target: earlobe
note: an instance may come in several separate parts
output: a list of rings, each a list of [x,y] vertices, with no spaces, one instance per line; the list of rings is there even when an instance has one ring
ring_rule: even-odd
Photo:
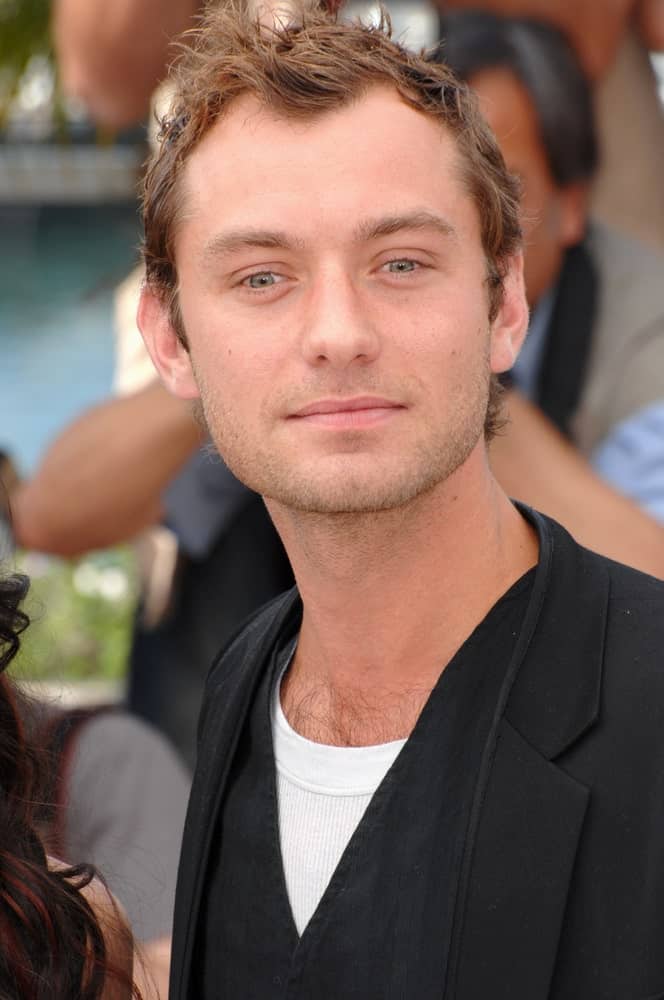
[[[491,339],[491,371],[496,374],[509,370],[515,362],[527,333],[529,316],[523,272],[523,253],[512,256],[509,260],[503,282],[503,298],[497,315],[492,324]]]
[[[148,286],[144,284],[138,305],[137,322],[147,349],[165,387],[175,396],[185,399],[198,398],[199,394],[193,374],[189,352],[178,336],[173,326],[166,303]]]

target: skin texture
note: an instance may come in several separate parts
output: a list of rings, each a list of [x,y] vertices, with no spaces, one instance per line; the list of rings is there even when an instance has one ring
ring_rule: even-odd
[[[168,993],[171,952],[171,939],[167,935],[141,944],[137,949],[138,953],[134,960],[134,980],[140,991],[142,1000],[166,1000]]]
[[[184,170],[187,211],[176,239],[181,311],[191,350],[182,347],[161,298],[146,288],[139,310],[139,325],[167,388],[182,398],[202,397],[214,439],[237,474],[262,490],[293,565],[305,608],[297,655],[281,694],[286,714],[307,736],[327,742],[362,744],[402,737],[411,730],[423,702],[447,661],[502,592],[536,560],[537,540],[491,477],[481,430],[489,374],[511,366],[528,324],[520,254],[508,261],[504,301],[491,325],[477,213],[459,178],[453,141],[435,122],[408,107],[389,89],[377,88],[347,108],[303,125],[270,117],[250,99],[239,101],[193,152]],[[334,416],[300,418],[292,415],[321,400],[336,403]],[[384,227],[380,234],[368,232],[375,221],[417,215],[418,225]],[[445,221],[448,233],[426,221],[424,214]],[[229,236],[240,226],[246,233],[242,244]],[[362,415],[351,407],[370,402]],[[363,706],[348,717],[347,705]]]
[[[457,157],[453,142],[434,122],[414,113],[390,94],[377,91],[355,108],[310,125],[290,124],[270,117],[247,101],[208,134],[190,160],[184,190],[186,221],[178,238],[180,301],[185,328],[197,330],[190,357],[195,377],[188,391],[200,394],[213,439],[237,476],[269,498],[299,509],[330,513],[392,508],[431,488],[464,462],[481,437],[490,373],[512,364],[512,350],[496,337],[493,357],[484,279],[485,267],[475,209],[456,177]],[[351,415],[298,415],[317,400],[377,398],[376,405]],[[397,217],[413,217],[415,223],[376,237],[364,235],[377,224]],[[357,161],[354,155],[340,157],[337,150],[353,136],[363,175],[351,185]],[[226,163],[248,161],[241,180]],[[230,205],[220,225],[214,205]],[[259,159],[251,155],[259,136],[264,151]],[[221,164],[216,151],[222,142],[229,159]],[[393,116],[391,134],[383,132],[388,111]],[[402,143],[401,129],[407,129],[411,145]],[[411,194],[412,188],[430,191],[420,198]],[[259,246],[237,239],[240,231]]]
[[[108,976],[102,992],[102,1000],[129,1000],[133,995],[131,987],[134,963],[132,934],[122,907],[109,890],[95,877],[81,892],[94,912],[104,937],[107,953],[108,966],[117,972],[118,976]],[[61,870],[67,867],[63,862],[56,858],[48,857],[49,867],[53,870]]]

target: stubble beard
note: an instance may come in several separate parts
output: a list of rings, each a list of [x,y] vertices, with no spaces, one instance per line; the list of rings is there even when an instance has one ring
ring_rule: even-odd
[[[201,399],[199,412],[219,453],[233,474],[249,488],[284,507],[303,514],[322,515],[351,515],[374,514],[404,508],[443,483],[464,464],[482,436],[489,395],[489,376],[477,374],[465,391],[456,391],[446,428],[431,428],[410,446],[408,452],[386,463],[368,457],[364,466],[359,467],[358,455],[340,453],[323,471],[318,461],[288,465],[284,459],[259,443],[248,449],[246,436],[230,408],[220,405],[201,377],[197,376]]]

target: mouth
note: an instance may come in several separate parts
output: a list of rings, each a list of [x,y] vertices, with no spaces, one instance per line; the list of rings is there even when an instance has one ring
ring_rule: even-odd
[[[364,396],[348,398],[330,398],[314,401],[290,415],[289,419],[326,427],[345,429],[352,428],[365,428],[386,421],[407,408],[403,404],[381,397]]]

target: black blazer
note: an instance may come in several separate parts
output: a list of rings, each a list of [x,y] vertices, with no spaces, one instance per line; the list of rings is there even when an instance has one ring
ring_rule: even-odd
[[[659,1000],[664,993],[664,584],[580,548],[559,525],[527,510],[540,535],[540,554],[530,604],[503,688],[477,780],[457,898],[448,979],[440,988],[445,1000]],[[177,890],[170,1000],[194,1000],[189,985],[196,928],[213,832],[237,738],[276,639],[298,631],[301,609],[298,594],[292,590],[262,612],[237,636],[210,671],[201,721],[198,760],[186,823]]]

